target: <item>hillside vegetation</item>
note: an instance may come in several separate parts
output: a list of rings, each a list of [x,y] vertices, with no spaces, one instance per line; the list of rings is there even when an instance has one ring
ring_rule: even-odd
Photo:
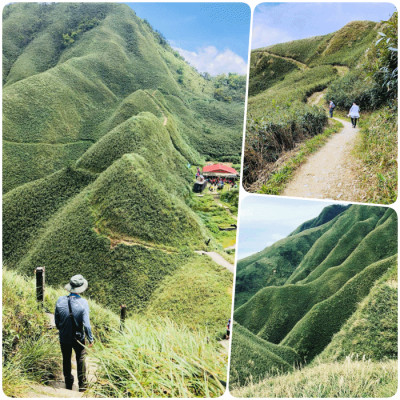
[[[195,251],[215,251],[227,259],[234,257],[223,249],[235,243],[236,231],[221,234],[217,226],[236,222],[237,197],[233,192],[221,208],[212,196],[206,198],[207,207],[197,207],[201,200],[192,194],[193,170],[209,161],[240,163],[246,77],[226,73],[216,77],[197,73],[148,22],[137,17],[129,6],[115,3],[14,3],[6,6],[3,11],[3,258],[7,268],[5,280],[17,279],[21,286],[10,298],[2,324],[10,329],[4,337],[14,362],[3,358],[5,375],[9,373],[8,395],[18,395],[18,381],[48,382],[58,374],[61,361],[54,335],[49,338],[46,320],[30,299],[33,290],[22,276],[31,277],[36,266],[46,266],[47,309],[51,311],[60,292],[55,290],[76,274],[82,274],[90,282],[85,296],[96,301],[93,323],[100,328],[97,315],[109,318],[97,348],[99,385],[89,394],[104,397],[136,397],[140,396],[201,397],[222,395],[226,379],[227,356],[218,343],[231,313],[232,274],[207,257],[200,257]],[[29,346],[37,346],[46,365],[34,365],[32,377],[24,360]],[[124,303],[132,319],[123,337],[115,332],[119,324],[115,314]],[[21,300],[23,326],[17,326]],[[149,370],[146,365],[160,366]]]
[[[249,92],[243,182],[247,190],[280,195],[295,170],[307,159],[300,143],[307,143],[313,135],[329,134],[327,113],[323,106],[330,100],[334,102],[338,110],[348,111],[354,101],[360,106],[364,121],[358,155],[362,166],[359,171],[361,188],[368,188],[367,201],[385,204],[395,202],[397,190],[397,117],[397,12],[390,20],[378,23],[367,21],[352,21],[339,30],[327,35],[292,41],[252,50],[250,64]],[[324,139],[310,145],[314,151],[324,144]],[[374,116],[365,120],[365,111],[376,110]],[[394,117],[389,119],[388,107]],[[330,129],[335,128],[329,123]]]
[[[304,223],[286,238],[281,240],[261,251],[238,262],[232,349],[231,374],[231,388],[249,386],[236,392],[256,397],[269,393],[270,385],[278,385],[277,393],[292,397],[289,385],[281,388],[283,381],[271,376],[283,374],[294,386],[294,393],[306,384],[308,375],[315,376],[325,369],[335,378],[340,368],[336,364],[343,362],[349,357],[355,362],[355,368],[365,369],[357,362],[377,362],[374,366],[366,366],[366,376],[381,370],[380,362],[397,359],[397,216],[393,210],[379,207],[333,205],[325,208],[317,218]],[[360,389],[351,388],[346,397],[353,397],[361,388],[368,393],[368,388],[359,382]],[[297,358],[288,359],[280,353],[280,349],[286,354],[290,349]],[[332,386],[327,391],[332,398],[337,396]],[[350,374],[343,379],[350,380],[355,379]],[[299,367],[304,368],[304,372],[296,372]],[[259,386],[250,386],[261,381]]]
[[[221,347],[207,329],[174,322],[167,316],[143,316],[129,313],[123,334],[119,330],[119,318],[112,311],[89,300],[91,322],[95,341],[93,349],[88,349],[88,354],[94,367],[96,379],[89,384],[88,393],[89,397],[97,396],[104,397],[189,397],[206,396],[213,397],[221,395],[224,389],[222,382],[226,382],[226,369],[227,355],[221,352]],[[47,287],[43,310],[36,301],[34,281],[23,277],[8,269],[3,269],[3,390],[9,397],[36,397],[33,391],[36,383],[50,385],[61,378],[62,358],[56,329],[52,329],[45,311],[53,312],[57,298],[66,294],[65,290]],[[196,313],[196,304],[192,302],[192,311]],[[185,320],[189,322],[189,314]]]
[[[223,282],[220,301],[226,309],[231,282],[224,272],[209,263],[205,267],[193,251],[210,249],[223,253],[224,241],[208,222],[210,211],[202,213],[195,207],[191,192],[193,176],[190,165],[202,165],[206,159],[236,162],[240,159],[244,98],[244,79],[234,74],[223,75],[213,78],[205,74],[201,75],[170,47],[164,37],[124,4],[66,4],[9,4],[3,11],[3,190],[3,257],[9,268],[30,276],[36,265],[45,265],[49,285],[63,284],[66,277],[79,271],[91,281],[88,293],[115,310],[123,303],[137,311],[146,309],[156,289],[162,288],[164,279],[197,265],[210,275],[212,280]],[[220,219],[229,219],[229,210],[221,209]],[[215,319],[221,322],[227,314],[221,311]]]

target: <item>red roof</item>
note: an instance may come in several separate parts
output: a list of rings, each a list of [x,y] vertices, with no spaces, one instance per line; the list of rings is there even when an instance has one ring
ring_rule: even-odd
[[[221,173],[238,174],[238,173],[235,169],[225,165],[221,164],[214,164],[212,165],[208,165],[203,167],[203,172],[216,173]]]

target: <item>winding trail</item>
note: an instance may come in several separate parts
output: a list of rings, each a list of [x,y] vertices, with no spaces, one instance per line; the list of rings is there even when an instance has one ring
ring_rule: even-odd
[[[201,255],[205,255],[209,257],[215,262],[221,266],[227,269],[231,272],[234,273],[234,265],[230,263],[226,260],[219,254],[215,252],[208,252],[204,251],[200,250],[202,251],[196,251],[194,252]]]
[[[355,143],[359,130],[358,128],[354,129],[350,122],[337,118],[333,118],[343,123],[344,127],[340,132],[336,134],[318,151],[309,158],[295,173],[293,178],[282,193],[285,196],[340,200],[356,200],[362,196],[356,186],[357,180],[357,175],[355,172],[355,161],[351,153]]]
[[[287,57],[278,55],[270,52],[266,50],[263,50],[259,52],[261,52],[272,57],[279,58],[290,62],[294,64],[300,68],[302,70],[309,69],[310,67],[304,63],[301,62],[292,58]]]

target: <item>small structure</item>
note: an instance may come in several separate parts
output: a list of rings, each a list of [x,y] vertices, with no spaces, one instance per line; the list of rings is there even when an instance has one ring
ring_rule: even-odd
[[[200,193],[206,188],[207,184],[207,182],[201,174],[199,177],[198,175],[196,182],[194,183],[193,190],[194,193]]]
[[[238,179],[239,175],[237,171],[233,168],[223,164],[214,164],[210,165],[207,165],[203,167],[203,176],[207,178],[227,178],[233,180]]]

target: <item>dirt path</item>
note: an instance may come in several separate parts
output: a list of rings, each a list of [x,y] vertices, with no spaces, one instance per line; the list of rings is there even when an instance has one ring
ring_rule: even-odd
[[[361,195],[356,187],[357,177],[355,172],[356,166],[356,162],[351,154],[359,130],[352,128],[351,123],[347,121],[336,119],[343,123],[344,127],[340,132],[336,134],[328,141],[326,145],[308,159],[307,162],[298,169],[293,178],[281,195],[290,196],[312,198],[356,201]]]
[[[326,90],[324,90],[319,92],[315,92],[310,96],[309,96],[307,100],[307,104],[314,105],[319,105],[324,96],[326,92]]]
[[[139,246],[144,247],[150,250],[158,250],[170,254],[176,253],[179,251],[172,247],[159,245],[152,242],[141,240],[137,238],[127,236],[122,238],[120,237],[109,236],[100,232],[99,228],[93,228],[97,235],[105,235],[110,241],[110,248],[111,250],[121,244],[128,246]]]
[[[215,262],[223,267],[227,269],[231,272],[234,273],[234,265],[225,260],[221,255],[215,252],[197,251],[194,252],[201,255],[206,255],[212,259]]]
[[[262,53],[266,54],[272,57],[279,58],[288,61],[297,65],[301,70],[309,69],[309,67],[305,64],[292,58],[281,56],[274,54],[264,50]]]

